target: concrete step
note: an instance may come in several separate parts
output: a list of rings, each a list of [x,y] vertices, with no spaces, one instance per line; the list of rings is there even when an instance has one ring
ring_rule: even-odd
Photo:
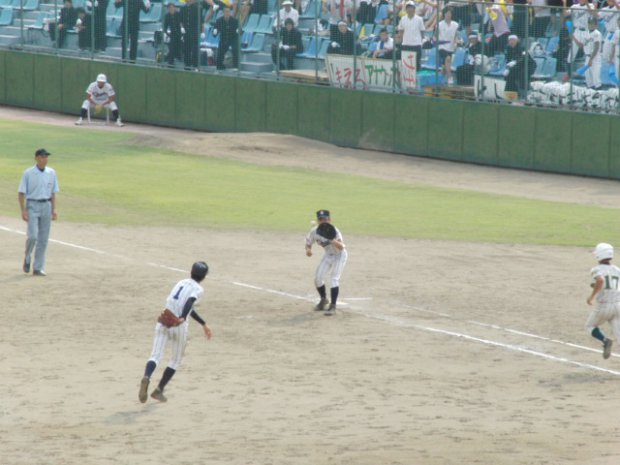
[[[254,62],[250,61],[245,61],[240,63],[240,70],[242,71],[254,73],[258,74],[261,73],[265,73],[273,71],[273,64],[271,63]]]
[[[253,62],[258,63],[272,63],[271,54],[263,52],[251,53],[242,53],[241,57],[242,55],[241,61]]]
[[[5,46],[18,44],[21,38],[11,35],[0,34],[0,45]]]

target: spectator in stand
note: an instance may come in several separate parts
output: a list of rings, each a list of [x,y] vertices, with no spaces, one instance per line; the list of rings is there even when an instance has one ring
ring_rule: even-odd
[[[607,57],[608,63],[613,66],[614,74],[616,79],[620,79],[620,71],[619,67],[620,63],[620,56],[619,58],[620,50],[620,14],[617,20],[618,27],[614,33],[611,42],[612,46]]]
[[[372,0],[360,0],[359,5],[357,11],[356,18],[357,22],[361,24],[365,24],[374,23],[375,18],[376,14],[376,6],[374,5]]]
[[[571,16],[573,30],[572,33],[572,42],[570,51],[567,58],[567,62],[570,66],[574,63],[580,52],[582,52],[586,41],[589,37],[588,26],[588,19],[596,14],[596,9],[593,4],[587,2],[589,0],[578,0],[578,4],[573,4],[570,8],[570,13],[565,11],[566,14]]]
[[[276,27],[279,16],[279,27],[284,26],[287,19],[291,19],[294,23],[294,27],[297,28],[299,21],[299,14],[297,10],[293,8],[293,2],[290,0],[284,0],[282,4],[283,7],[279,10],[279,15],[274,14],[274,27]]]
[[[458,45],[458,33],[459,25],[456,21],[452,21],[452,9],[448,7],[443,10],[444,19],[438,23],[438,49],[442,64],[443,69],[442,72],[447,81],[448,84],[453,84],[453,80],[451,68],[452,64],[452,57]]]
[[[417,5],[416,14],[422,17],[425,25],[426,30],[433,30],[437,24],[438,16],[438,3],[432,0],[418,0]]]
[[[487,1],[486,11],[488,12],[490,22],[493,28],[493,33],[486,52],[487,56],[491,57],[498,53],[503,52],[506,48],[510,31],[508,24],[508,17],[509,11],[505,4],[501,3],[494,3]]]
[[[337,37],[339,29],[338,23],[345,22],[345,25],[348,24],[348,19],[350,15],[350,10],[353,6],[352,0],[327,0],[323,5],[323,11],[329,15],[328,21],[330,26],[330,41],[337,41]]]
[[[416,3],[410,0],[406,4],[406,16],[402,17],[396,30],[401,31],[402,37],[401,51],[412,51],[416,52],[416,70],[420,69],[422,51],[422,47],[424,39],[424,33],[426,30],[423,20],[420,16],[416,15]]]
[[[76,24],[77,18],[77,12],[73,5],[72,0],[65,0],[64,4],[60,11],[59,17],[56,29],[57,33],[57,44],[58,48],[62,48],[64,46],[67,30],[72,30]]]
[[[467,32],[469,34],[471,30],[472,17],[474,10],[473,0],[458,0],[447,2],[447,6],[453,9],[453,20],[459,23]]]
[[[524,91],[529,84],[530,79],[535,70],[536,66],[535,62],[528,52],[526,52],[520,44],[518,36],[514,35],[510,35],[508,39],[508,43],[505,54],[507,64],[504,73],[506,81],[505,92],[515,92]]]
[[[615,33],[618,28],[618,20],[620,17],[620,3],[616,3],[616,0],[607,0],[607,6],[603,7],[598,13],[598,18],[603,21],[605,28],[605,32],[603,40],[603,59],[607,60],[611,64],[613,57],[611,51],[614,46],[613,38]]]
[[[187,0],[186,4],[181,10],[181,20],[182,32],[185,31],[183,41],[183,54],[185,69],[187,70],[198,69],[199,60],[198,55],[199,47],[199,39],[202,26],[201,14],[202,6],[197,0]]]
[[[218,70],[225,70],[224,57],[227,51],[231,49],[233,57],[233,68],[238,68],[239,64],[239,23],[237,19],[233,17],[231,8],[227,7],[223,9],[223,16],[216,21],[214,28],[214,35],[219,36],[220,39],[217,51],[216,62],[216,66]]]
[[[553,53],[553,55],[556,59],[556,72],[566,72],[568,68],[567,64],[568,56],[570,52],[572,43],[572,39],[570,31],[568,29],[567,22],[569,21],[569,17],[563,16],[561,18],[562,24],[559,31],[559,36],[558,47]]]
[[[335,40],[329,45],[327,53],[331,54],[350,55],[354,55],[355,45],[355,40],[353,32],[348,29],[346,22],[342,21],[338,23],[338,30],[335,36]]]
[[[182,59],[182,31],[181,16],[175,4],[171,0],[167,5],[167,12],[165,15],[163,25],[163,30],[168,39],[168,53],[166,57],[166,61],[170,67],[173,67],[176,59]]]
[[[456,73],[457,83],[461,85],[473,85],[474,81],[474,73],[477,66],[482,66],[484,59],[482,53],[482,44],[479,39],[478,33],[473,32],[468,35],[468,40],[467,61],[462,65],[457,68]]]
[[[294,61],[296,54],[303,52],[303,44],[301,34],[299,30],[295,28],[293,20],[290,18],[286,18],[284,25],[285,27],[280,30],[280,44],[273,43],[271,52],[274,65],[278,66],[278,60],[279,62],[279,69],[285,69],[290,70],[294,69]]]
[[[394,44],[394,40],[390,37],[388,32],[386,28],[382,28],[379,35],[379,40],[377,46],[372,55],[373,58],[378,59],[393,59]]]
[[[88,14],[84,8],[80,7],[76,9],[78,17],[75,28],[78,34],[78,47],[82,50],[90,49],[92,45],[92,15]]]
[[[601,88],[601,69],[602,61],[601,57],[602,43],[602,36],[598,28],[598,20],[591,16],[588,21],[589,35],[584,44],[584,51],[586,59],[586,64],[588,67],[585,73],[585,79],[587,87],[597,90]]]
[[[150,0],[115,0],[115,6],[118,8],[123,8],[123,16],[120,30],[122,38],[122,58],[124,62],[129,54],[129,62],[135,63],[137,57],[138,39],[140,27],[140,14],[143,10],[146,14],[150,9]]]
[[[512,12],[511,33],[520,37],[526,37],[526,24],[529,20],[528,11],[528,5],[527,7],[528,0],[506,0],[506,3],[512,3]]]
[[[533,8],[534,19],[530,36],[537,38],[544,37],[551,20],[551,11],[547,5],[549,0],[528,0]]]
[[[106,14],[109,0],[94,0],[94,11],[93,9],[94,21],[94,37],[95,41],[94,45],[95,51],[105,51],[107,47],[107,23]],[[93,5],[93,4],[90,0],[86,2],[87,7],[89,4]]]

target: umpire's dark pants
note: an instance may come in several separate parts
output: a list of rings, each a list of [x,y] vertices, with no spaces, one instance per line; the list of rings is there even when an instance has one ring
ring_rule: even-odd
[[[217,49],[216,66],[219,71],[225,69],[224,62],[224,57],[229,48],[233,49],[232,50],[233,60],[233,68],[238,68],[239,62],[239,54],[238,41],[236,37],[228,40],[221,39]]]

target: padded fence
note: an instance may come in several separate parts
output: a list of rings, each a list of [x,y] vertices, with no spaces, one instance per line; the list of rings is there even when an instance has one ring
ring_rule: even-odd
[[[309,85],[300,85],[152,68],[116,63],[106,63],[53,56],[35,55],[14,51],[0,51],[0,103],[61,112],[77,115],[87,86],[99,72],[105,72],[116,90],[121,113],[126,121],[202,130],[247,132],[262,131],[296,135],[349,147],[382,150],[421,156],[499,166],[620,179],[620,120],[617,116],[548,110],[544,109],[347,90]]]

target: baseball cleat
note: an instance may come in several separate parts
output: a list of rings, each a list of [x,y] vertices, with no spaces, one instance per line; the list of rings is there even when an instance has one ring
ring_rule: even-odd
[[[118,118],[115,124],[116,124],[117,127],[122,127],[124,126],[124,122],[123,124],[120,118]]]
[[[147,401],[148,395],[148,388],[150,380],[148,377],[144,376],[141,381],[140,386],[139,395],[139,399],[141,403],[145,403]]]
[[[331,303],[324,313],[325,316],[330,316],[334,314],[336,310],[336,304]]]
[[[46,272],[42,270],[34,270],[33,272],[33,276],[39,276],[43,277],[47,276]]]
[[[151,394],[151,398],[152,398],[161,402],[167,402],[167,398],[164,395],[162,391],[158,388],[156,388]]]
[[[30,269],[30,263],[29,263],[25,260],[24,259],[23,265],[23,269],[24,273],[29,273]]]
[[[606,338],[604,341],[603,346],[603,357],[604,359],[608,359],[611,355],[611,350],[613,342],[611,339]]]
[[[322,311],[326,308],[324,307],[330,302],[326,299],[321,299],[320,302],[313,308],[317,311]]]
[[[78,126],[83,124],[83,119],[81,116],[75,123],[75,125],[79,125]]]

